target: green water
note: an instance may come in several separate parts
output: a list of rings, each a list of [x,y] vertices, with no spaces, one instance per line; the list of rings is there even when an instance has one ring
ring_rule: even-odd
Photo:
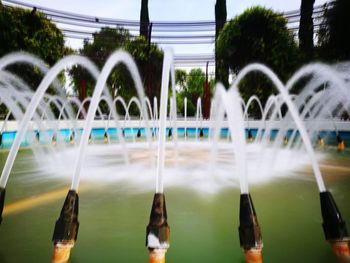
[[[323,238],[318,191],[315,182],[301,172],[298,177],[275,180],[264,185],[251,187],[250,191],[253,199],[262,231],[264,244],[264,262],[336,262],[328,244]],[[95,186],[93,190],[80,192],[80,228],[77,242],[72,251],[70,263],[98,262],[147,262],[147,251],[145,247],[145,231],[153,198],[153,192],[135,193],[130,185],[126,183],[104,186]],[[165,188],[169,224],[171,228],[171,246],[167,254],[167,262],[244,262],[242,252],[239,246],[238,231],[239,189],[231,189],[212,195],[175,188]],[[0,262],[49,262],[52,251],[51,239],[54,225],[65,198],[43,205],[5,217],[0,228]],[[68,181],[47,180],[29,180],[36,171],[30,159],[32,155],[29,150],[21,150],[18,157],[7,188],[6,204],[25,198],[69,185]],[[325,183],[332,192],[344,219],[350,224],[350,174],[345,170],[335,172],[336,181],[331,173],[325,176]],[[336,156],[334,153],[329,159],[332,164],[349,166],[349,155]],[[3,151],[0,155],[0,166],[2,168],[6,155]]]

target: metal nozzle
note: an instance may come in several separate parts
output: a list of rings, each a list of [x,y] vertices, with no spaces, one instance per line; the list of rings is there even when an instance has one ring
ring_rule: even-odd
[[[340,135],[338,133],[337,138],[338,146],[338,150],[339,152],[343,152],[345,149],[345,145],[344,141]]]
[[[60,243],[55,244],[53,254],[51,261],[51,263],[65,263],[69,261],[71,249],[74,247],[74,241],[71,242],[65,243]]]
[[[75,131],[73,130],[72,129],[71,133],[69,141],[70,139],[70,143],[72,143],[73,144],[75,140]]]
[[[104,143],[108,143],[108,139],[109,140],[107,131],[105,131],[104,136]]]
[[[257,218],[255,210],[250,194],[241,194],[240,199],[240,221],[239,232],[240,244],[242,248],[246,251],[253,249],[262,249],[263,245],[260,227]]]
[[[170,245],[170,229],[167,222],[167,214],[166,209],[165,198],[164,194],[156,193],[154,197],[150,216],[150,220],[146,230],[146,245],[149,250],[160,249],[168,249]]]
[[[323,138],[319,135],[318,136],[318,144],[321,149],[324,148],[324,142]]]
[[[172,137],[172,128],[169,128],[168,133],[168,137]]]
[[[322,212],[323,224],[322,224],[326,240],[331,242],[338,241],[349,241],[349,236],[347,230],[345,221],[343,220],[340,212],[330,192],[326,191],[320,193],[321,211]]]
[[[204,137],[204,133],[202,128],[200,128],[200,133],[199,134],[200,138],[203,138]]]
[[[345,263],[345,262],[348,263],[350,262],[350,250],[348,245],[348,241],[342,241],[338,242],[330,242],[331,244],[332,250],[336,256],[338,260],[338,262]]]
[[[5,192],[6,192],[5,188],[1,188],[0,186],[0,225],[2,221],[2,215],[4,206],[5,196]]]
[[[141,129],[138,129],[137,134],[137,138],[140,138],[141,136]]]
[[[261,263],[263,262],[262,253],[262,248],[257,248],[259,249],[251,248],[253,249],[245,250],[244,252],[246,263]]]
[[[149,263],[165,263],[165,255],[167,251],[166,249],[154,249],[149,251]]]
[[[248,133],[248,142],[252,142],[253,141],[253,137],[252,132],[249,128]]]
[[[77,193],[73,190],[69,190],[67,195],[58,220],[56,222],[52,240],[55,244],[62,243],[67,244],[65,243],[70,243],[76,241],[78,233],[79,225],[78,218],[79,202],[79,198]]]

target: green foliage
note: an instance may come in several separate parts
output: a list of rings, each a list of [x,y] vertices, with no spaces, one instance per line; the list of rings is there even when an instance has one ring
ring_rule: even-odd
[[[203,91],[205,80],[205,76],[203,71],[199,68],[193,68],[189,73],[187,79],[187,84],[185,89],[184,90],[184,94],[188,99],[192,101],[193,104],[196,104],[198,97],[202,97],[203,95]]]
[[[175,72],[175,81],[176,85],[177,85],[180,87],[180,91],[184,90],[186,87],[187,72],[185,70],[181,69],[176,69]]]
[[[135,60],[140,72],[143,84],[147,86],[146,79],[147,75],[151,77],[150,81],[152,85],[150,90],[146,89],[146,95],[157,96],[159,99],[163,55],[162,51],[154,44],[149,45],[143,37],[132,39],[127,29],[119,28],[115,29],[109,28],[102,28],[100,32],[93,34],[93,41],[86,40],[83,47],[79,52],[80,54],[89,57],[101,70],[110,55],[116,50],[121,48],[130,53]],[[127,101],[133,96],[137,95],[133,80],[129,72],[124,64],[118,64],[113,70],[109,76],[107,83],[112,94],[116,92]],[[91,97],[95,82],[87,72],[79,66],[75,66],[70,71],[73,81],[74,90],[79,93],[80,82],[84,79],[87,83],[87,95]]]
[[[179,89],[176,96],[177,102],[177,108],[180,113],[184,116],[184,98],[187,98],[187,116],[194,116],[196,112],[197,100],[200,96],[203,100],[203,92],[205,81],[205,73],[199,68],[194,68],[187,74],[185,70],[179,69],[175,70],[175,79],[177,86],[178,84]],[[214,90],[215,80],[213,79],[209,79],[209,86],[212,92],[213,88]]]
[[[51,66],[69,52],[64,46],[64,40],[62,32],[41,13],[37,11],[36,12],[19,8],[10,8],[0,5],[0,57],[15,51],[26,51],[39,57]],[[28,68],[28,65],[15,65],[9,68],[10,70],[19,76],[30,85],[34,89],[38,86],[42,78],[42,76],[37,69]]]
[[[298,63],[299,59],[298,50],[292,34],[290,32],[287,27],[287,21],[283,16],[273,12],[272,10],[259,7],[254,7],[246,10],[243,14],[236,17],[226,24],[219,36],[216,44],[218,53],[224,58],[224,62],[228,64],[231,70],[236,74],[244,67],[250,63],[257,62],[265,64],[275,71],[282,80],[286,81],[294,71]],[[261,73],[251,73],[240,83],[240,91],[243,99],[247,100],[251,95],[256,94],[264,102],[267,100],[268,96],[275,92],[275,90],[269,81]]]
[[[336,0],[325,6],[325,12],[323,21],[319,31],[318,38],[319,54],[320,58],[330,62],[337,61],[350,60],[350,15],[350,0]]]

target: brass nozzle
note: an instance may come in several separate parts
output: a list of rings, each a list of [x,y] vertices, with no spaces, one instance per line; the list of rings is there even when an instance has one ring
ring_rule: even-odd
[[[70,252],[74,245],[74,241],[69,241],[71,242],[59,242],[54,245],[54,249],[53,254],[51,261],[51,263],[64,263],[68,262],[70,256]]]
[[[324,140],[320,135],[318,138],[318,144],[320,149],[324,149],[325,143],[324,144]]]
[[[337,257],[339,262],[350,262],[350,250],[348,245],[348,241],[331,241],[330,243],[333,251],[336,256]]]
[[[338,133],[337,137],[338,147],[337,147],[339,152],[343,152],[345,149],[345,145],[344,141],[340,135]]]
[[[149,223],[146,229],[146,246],[150,251],[157,250],[165,250],[169,248],[170,244],[170,229],[167,222],[167,214],[164,194],[160,193],[156,193],[153,200]]]
[[[105,131],[104,136],[104,142],[106,145],[109,141],[108,133],[109,132]]]
[[[150,249],[149,252],[149,263],[165,263],[165,255],[167,251],[167,249]]]
[[[0,188],[0,225],[2,221],[2,215],[4,206],[5,198],[6,189],[1,187]]]
[[[343,152],[345,149],[345,145],[344,141],[342,141],[338,143],[338,150],[339,152]]]
[[[253,137],[252,132],[249,128],[248,133],[248,139],[247,137],[248,143],[252,143],[253,141]]]
[[[253,249],[245,250],[244,252],[246,263],[261,263],[263,262],[262,253],[262,248],[251,248]]]

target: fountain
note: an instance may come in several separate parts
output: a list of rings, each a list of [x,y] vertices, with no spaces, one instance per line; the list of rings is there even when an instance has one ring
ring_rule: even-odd
[[[339,260],[349,260],[348,235],[344,220],[332,195],[325,186],[319,164],[319,160],[327,160],[325,148],[336,149],[346,156],[345,141],[350,130],[350,123],[339,120],[341,113],[349,111],[350,99],[348,90],[350,69],[346,67],[338,68],[320,64],[312,64],[303,67],[284,85],[270,69],[260,64],[251,64],[244,68],[237,77],[228,91],[219,82],[216,86],[209,120],[203,120],[200,97],[197,101],[196,114],[194,118],[187,117],[187,97],[184,102],[184,119],[178,118],[177,113],[173,58],[170,51],[165,52],[163,68],[159,116],[156,97],[153,110],[149,99],[145,96],[138,70],[131,56],[123,51],[117,51],[110,56],[100,73],[92,62],[81,56],[68,56],[48,70],[39,59],[24,53],[11,54],[0,59],[0,102],[7,106],[8,112],[1,125],[0,147],[9,149],[0,180],[0,212],[4,215],[10,211],[5,206],[5,190],[17,155],[21,146],[31,147],[35,158],[40,160],[39,167],[57,180],[71,177],[71,184],[53,231],[54,251],[51,262],[67,262],[77,241],[79,228],[83,231],[79,222],[79,192],[82,173],[84,180],[100,183],[104,181],[131,185],[139,191],[150,191],[155,174],[155,187],[149,220],[146,230],[146,244],[149,254],[149,262],[165,262],[165,257],[170,246],[170,229],[165,199],[164,185],[169,188],[197,190],[207,195],[216,194],[239,186],[240,192],[238,233],[240,245],[244,251],[246,262],[262,262],[262,231],[259,222],[266,222],[260,202],[256,211],[249,185],[267,185],[277,180],[279,174],[290,174],[305,166],[311,166],[319,192],[323,232]],[[55,79],[62,70],[71,65],[79,65],[87,69],[96,80],[93,96],[81,102],[73,98],[66,98]],[[240,81],[252,71],[257,71],[269,78],[280,94],[270,96],[265,105],[254,95],[246,103],[240,98],[238,90]],[[106,85],[106,81],[112,69],[120,63],[125,64],[134,80],[138,95],[127,102],[118,96],[113,100]],[[39,67],[44,76],[42,81],[34,93],[19,77],[5,70],[7,66],[16,63],[26,63]],[[310,80],[299,95],[289,95],[289,91],[303,76],[311,76]],[[258,104],[262,120],[249,119],[249,109],[253,102]],[[133,103],[139,109],[138,119],[131,118],[129,111]],[[123,119],[116,110],[117,102],[121,104],[125,112]],[[51,84],[56,89],[57,95],[45,94]],[[107,104],[109,112],[103,113],[99,106],[102,101]],[[111,172],[110,167],[118,173],[115,178],[102,175]],[[169,80],[172,85],[172,97],[168,100]],[[324,150],[315,153],[314,141]],[[84,112],[86,102],[90,103],[88,112]],[[288,111],[281,111],[283,105],[287,105]],[[56,107],[58,115],[53,114],[52,107]],[[86,204],[80,212],[89,209]],[[181,178],[180,174],[186,174],[187,178]],[[263,219],[257,219],[257,211]],[[10,115],[17,120],[11,122]],[[304,180],[310,177],[300,176]]]

